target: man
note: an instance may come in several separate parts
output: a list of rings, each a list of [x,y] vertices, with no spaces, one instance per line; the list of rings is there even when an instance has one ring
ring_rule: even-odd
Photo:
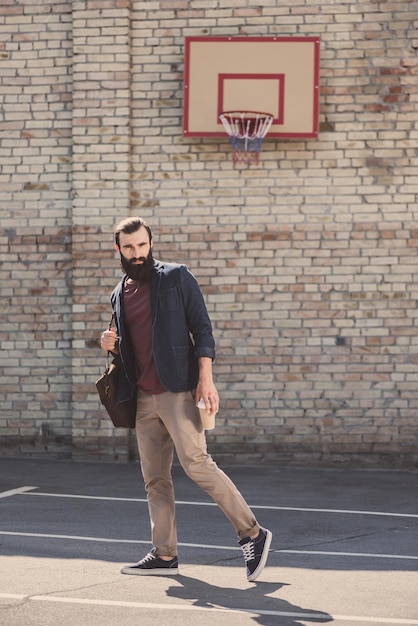
[[[269,530],[260,527],[240,492],[207,452],[205,436],[196,405],[202,398],[208,412],[218,413],[219,399],[212,375],[212,363],[215,353],[211,322],[198,283],[186,266],[154,260],[152,253],[153,242],[151,229],[143,219],[134,216],[119,223],[115,231],[115,249],[120,255],[124,276],[111,295],[111,305],[115,315],[115,327],[102,333],[101,345],[104,350],[120,354],[123,368],[118,385],[117,402],[125,401],[137,394],[136,432],[142,472],[146,488],[152,532],[153,549],[139,562],[122,568],[124,574],[151,575],[174,575],[178,573],[178,562],[174,491],[171,473],[174,448],[185,473],[211,496],[233,525],[244,554],[248,581],[254,581],[264,569],[272,537]]]

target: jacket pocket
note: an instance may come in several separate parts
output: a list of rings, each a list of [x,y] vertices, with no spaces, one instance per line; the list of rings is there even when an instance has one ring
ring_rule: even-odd
[[[193,348],[188,346],[182,347],[173,347],[173,351],[177,374],[178,378],[181,383],[188,383],[191,373],[196,365],[196,361],[194,356],[194,352]]]

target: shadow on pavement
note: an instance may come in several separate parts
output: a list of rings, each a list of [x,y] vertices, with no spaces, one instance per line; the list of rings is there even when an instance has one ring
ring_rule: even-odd
[[[334,620],[328,614],[298,607],[290,604],[284,600],[268,597],[284,587],[287,583],[267,583],[257,582],[250,589],[240,590],[229,587],[219,587],[188,576],[179,575],[175,580],[183,585],[168,587],[167,596],[189,601],[193,606],[221,608],[230,611],[242,611],[243,613],[254,614],[253,618],[256,623],[265,626],[290,626],[300,625],[300,620],[315,620],[315,623],[326,623]]]

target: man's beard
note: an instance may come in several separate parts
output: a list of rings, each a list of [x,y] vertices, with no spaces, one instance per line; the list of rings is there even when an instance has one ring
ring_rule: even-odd
[[[122,267],[127,276],[134,281],[142,283],[149,282],[151,278],[152,271],[154,266],[154,261],[151,249],[147,257],[142,257],[127,259],[120,253]],[[135,264],[136,261],[142,261],[142,264],[138,265]]]

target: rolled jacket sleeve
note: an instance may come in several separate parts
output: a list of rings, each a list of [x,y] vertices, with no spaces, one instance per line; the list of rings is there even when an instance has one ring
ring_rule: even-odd
[[[180,281],[183,299],[189,331],[194,341],[196,358],[207,357],[215,359],[215,344],[212,330],[212,326],[204,299],[198,283],[196,279],[186,266],[181,266]]]

